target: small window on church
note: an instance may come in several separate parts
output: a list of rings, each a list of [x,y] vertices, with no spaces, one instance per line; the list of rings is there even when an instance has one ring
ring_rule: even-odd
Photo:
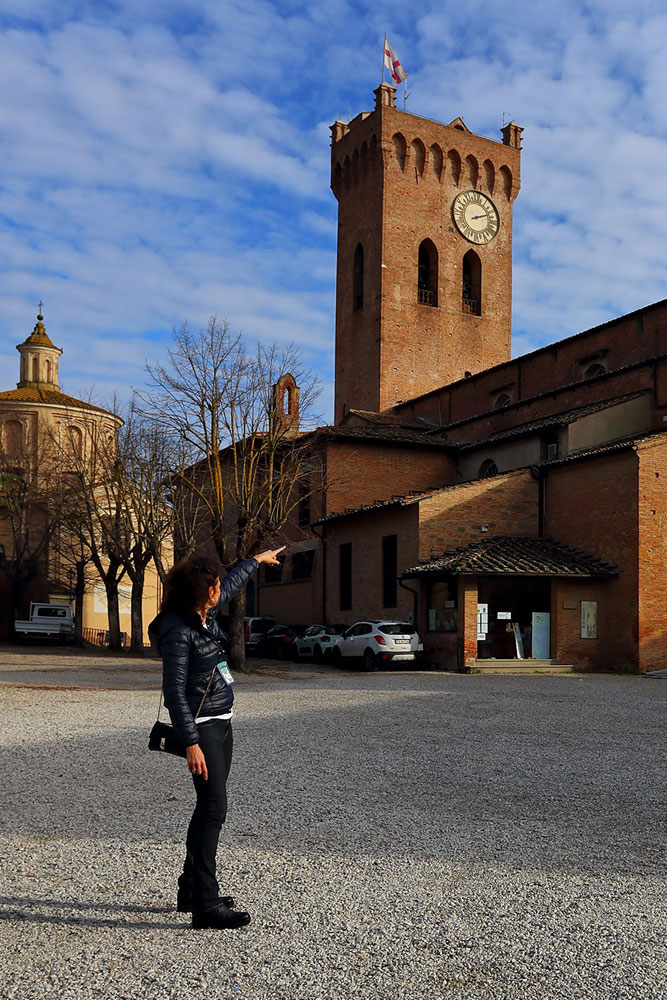
[[[23,449],[23,428],[21,422],[14,420],[7,420],[2,427],[2,443],[5,457],[16,457],[20,455]]]
[[[354,256],[353,269],[353,311],[357,311],[363,308],[364,286],[364,253],[362,245],[359,243],[356,248]]]
[[[79,459],[83,456],[83,436],[81,431],[78,427],[70,425],[67,429],[72,454]]]
[[[597,362],[590,365],[584,372],[584,378],[591,378],[601,374],[605,372],[606,368],[600,363]]]
[[[480,258],[474,250],[470,250],[464,255],[462,266],[462,312],[473,315],[481,316],[482,270]]]
[[[430,239],[426,239],[420,244],[418,254],[418,303],[437,307],[438,273],[438,253],[436,247]]]
[[[31,380],[34,382],[39,382],[39,363],[38,358],[34,357],[32,359],[32,376]]]
[[[507,393],[501,393],[496,399],[494,405],[494,409],[501,409],[511,405],[512,401],[511,395]]]
[[[487,459],[481,464],[478,477],[479,479],[495,477],[498,473],[498,468],[495,462],[491,459]]]

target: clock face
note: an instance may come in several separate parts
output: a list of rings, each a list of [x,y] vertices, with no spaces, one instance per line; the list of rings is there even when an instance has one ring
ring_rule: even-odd
[[[487,244],[493,240],[498,233],[500,224],[498,212],[494,204],[487,196],[476,190],[471,190],[457,194],[452,207],[454,221],[460,233],[469,241],[476,244]]]

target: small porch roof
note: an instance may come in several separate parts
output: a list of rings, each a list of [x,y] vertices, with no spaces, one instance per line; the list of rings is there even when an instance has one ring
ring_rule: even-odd
[[[404,572],[401,578],[425,578],[446,575],[480,575],[578,577],[608,577],[618,575],[618,569],[612,564],[552,539],[516,536],[498,536],[487,538],[422,562]]]

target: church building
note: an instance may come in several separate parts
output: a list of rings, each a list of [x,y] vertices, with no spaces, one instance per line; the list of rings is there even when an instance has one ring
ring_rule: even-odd
[[[15,388],[0,392],[0,639],[11,636],[14,619],[29,615],[30,602],[73,603],[77,593],[76,609],[85,638],[97,644],[105,643],[109,627],[106,589],[83,546],[58,526],[58,510],[63,495],[80,477],[94,479],[93,465],[100,457],[117,455],[119,432],[123,422],[119,416],[89,402],[64,394],[59,384],[59,361],[63,350],[52,343],[40,313],[32,333],[16,347],[20,357],[19,380]],[[143,598],[143,616],[146,623],[157,613],[161,597],[160,581],[151,564],[147,570]],[[129,642],[131,585],[126,577],[119,588],[120,628]],[[100,491],[100,505],[104,506],[104,491]]]
[[[511,121],[496,141],[473,134],[460,117],[445,125],[397,109],[394,88],[384,83],[375,92],[375,108],[332,126],[331,186],[338,203],[335,424],[314,434],[326,466],[328,490],[308,512],[309,525],[302,523],[294,551],[312,548],[310,580],[260,578],[254,613],[275,614],[284,621],[353,622],[362,618],[414,620],[436,669],[482,669],[521,659],[528,668],[620,669],[645,672],[667,666],[667,302],[662,301],[517,358],[511,358],[512,208],[519,191],[522,129]]]

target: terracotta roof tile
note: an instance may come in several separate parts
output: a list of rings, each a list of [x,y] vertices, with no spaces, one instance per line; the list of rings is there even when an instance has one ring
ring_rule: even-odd
[[[108,411],[87,402],[68,396],[58,390],[28,387],[0,392],[0,401],[13,401],[31,403],[40,403],[68,408],[90,410],[101,413],[108,413]]]
[[[641,390],[608,399],[540,419],[527,422],[498,432],[483,438],[467,441],[457,446],[457,451],[464,452],[472,450],[480,447],[493,445],[498,442],[522,436],[548,428],[562,426],[573,422],[578,419],[608,408],[641,397],[651,390]]]
[[[573,577],[606,577],[618,574],[616,566],[552,539],[516,536],[498,536],[487,538],[421,563],[405,571],[402,576],[406,578],[427,577],[436,574],[467,575],[507,575]]]
[[[392,444],[411,444],[439,450],[451,450],[451,443],[433,437],[423,431],[407,428],[388,426],[369,426],[363,427],[328,426],[317,429],[316,434],[330,438],[376,441]]]
[[[343,423],[345,425],[349,415],[357,417],[370,424],[388,427],[400,427],[426,431],[430,431],[434,429],[434,424],[421,418],[409,414],[369,411],[351,408],[347,413]]]
[[[364,513],[394,507],[407,507],[441,491],[442,488],[435,487],[424,491],[415,490],[405,495],[396,495],[389,499],[377,500],[370,504],[362,505],[331,514],[313,523],[318,524],[327,523]]]

